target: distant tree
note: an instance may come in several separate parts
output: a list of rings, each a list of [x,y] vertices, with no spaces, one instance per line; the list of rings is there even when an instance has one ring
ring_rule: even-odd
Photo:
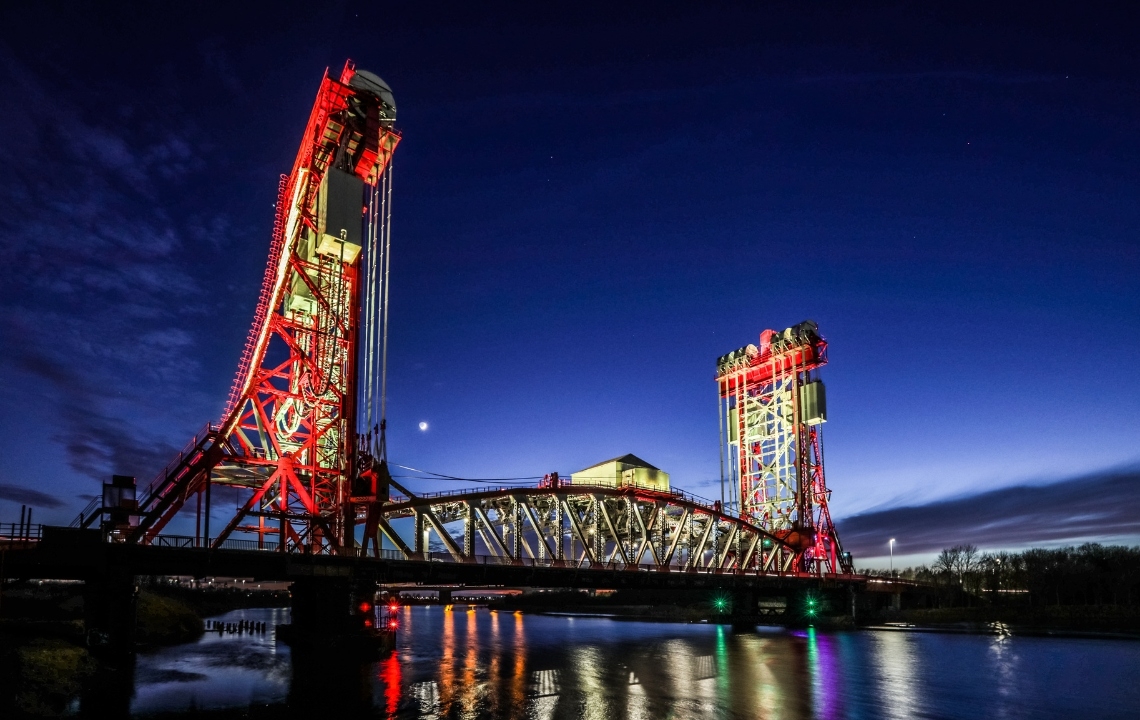
[[[933,584],[946,584],[965,591],[965,602],[970,603],[982,598],[997,600],[999,591],[1021,591],[1017,601],[1027,601],[1034,605],[1140,605],[1140,547],[1110,546],[1090,543],[1078,547],[1036,548],[1018,552],[981,553],[976,546],[969,544],[957,545],[941,551],[932,566],[909,567],[895,573],[898,577]],[[867,570],[867,574],[888,576],[888,570]]]
[[[934,562],[934,567],[937,572],[948,579],[952,579],[960,562],[959,558],[961,551],[961,546],[955,546],[955,547],[943,549]]]

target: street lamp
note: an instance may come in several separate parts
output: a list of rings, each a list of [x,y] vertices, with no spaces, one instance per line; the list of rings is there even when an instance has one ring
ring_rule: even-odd
[[[890,550],[890,569],[893,578],[893,546],[895,542],[895,538],[891,538],[889,542]]]

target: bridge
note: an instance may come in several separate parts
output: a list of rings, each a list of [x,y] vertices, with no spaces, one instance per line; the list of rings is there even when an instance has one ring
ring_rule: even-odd
[[[643,484],[631,476],[578,480],[549,473],[535,486],[485,487],[472,491],[414,492],[391,476],[386,435],[386,397],[393,156],[398,143],[395,100],[386,82],[348,62],[338,76],[324,74],[291,173],[281,176],[268,260],[255,314],[221,420],[205,425],[150,483],[138,489],[133,477],[115,476],[67,528],[44,528],[41,537],[9,532],[5,575],[83,579],[105,597],[123,597],[136,574],[241,576],[294,582],[295,614],[323,627],[350,628],[350,621],[332,620],[381,583],[411,582],[493,586],[719,589],[742,593],[738,608],[755,608],[757,593],[833,592],[835,609],[851,605],[843,596],[868,583],[855,573],[831,520],[821,445],[827,404],[820,369],[827,364],[827,344],[813,321],[761,333],[758,340],[719,358],[715,375],[720,405],[722,497],[714,502],[659,483]],[[237,492],[240,504],[222,528],[210,528],[216,485]],[[179,525],[193,532],[170,534]]]
[[[659,591],[666,600],[670,593],[702,593],[730,598],[732,622],[754,624],[761,619],[763,600],[782,598],[793,611],[782,617],[765,616],[765,622],[807,623],[815,619],[799,609],[810,596],[821,614],[852,615],[856,593],[900,593],[908,583],[886,583],[854,574],[823,574],[788,572],[757,572],[732,566],[680,562],[627,564],[618,558],[597,564],[560,561],[556,556],[509,558],[503,555],[473,554],[457,558],[454,551],[425,551],[409,559],[402,550],[327,554],[281,551],[271,543],[259,548],[254,540],[232,540],[217,548],[188,536],[158,535],[149,544],[109,542],[100,530],[31,525],[20,531],[0,525],[0,554],[5,578],[83,580],[87,631],[102,634],[113,647],[132,645],[137,576],[154,575],[249,578],[258,581],[290,581],[294,613],[308,618],[312,630],[324,636],[358,633],[359,615],[352,610],[361,599],[373,599],[378,586],[426,585],[465,588],[586,588]],[[321,613],[305,612],[314,605]]]

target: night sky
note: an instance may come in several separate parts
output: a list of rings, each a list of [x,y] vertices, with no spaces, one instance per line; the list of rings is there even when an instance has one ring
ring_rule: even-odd
[[[618,12],[603,4],[312,4],[243,13],[226,4],[59,5],[7,2],[0,10],[0,208],[0,432],[0,521],[16,520],[22,503],[34,504],[37,521],[67,523],[113,471],[149,480],[198,429],[222,410],[256,301],[268,249],[278,174],[288,172],[322,74],[349,58],[392,84],[403,138],[394,162],[389,449],[392,462],[466,478],[526,477],[575,470],[630,451],[669,472],[675,485],[708,497],[720,497],[714,374],[717,356],[809,317],[831,344],[825,446],[833,513],[861,565],[897,536],[896,554],[918,556],[961,541],[992,549],[1067,542],[1140,540],[1140,174],[1140,57],[1133,19],[1105,4],[1031,5],[1032,9],[898,4],[633,4]]]

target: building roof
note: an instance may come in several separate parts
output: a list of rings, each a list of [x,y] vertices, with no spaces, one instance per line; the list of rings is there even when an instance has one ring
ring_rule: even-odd
[[[626,465],[631,465],[635,467],[640,467],[659,471],[660,469],[650,464],[638,457],[632,454],[628,454],[594,464],[577,472],[580,473],[611,463],[617,462]]]

